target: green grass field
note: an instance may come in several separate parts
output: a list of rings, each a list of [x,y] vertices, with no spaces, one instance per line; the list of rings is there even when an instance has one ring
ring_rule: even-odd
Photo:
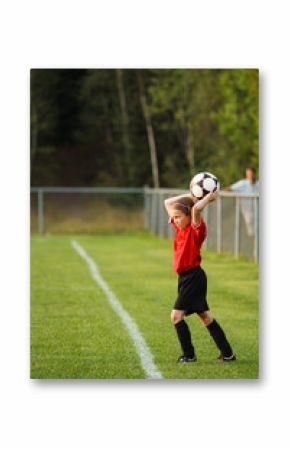
[[[32,236],[31,241],[31,378],[143,379],[145,376],[133,343],[119,317],[112,309],[104,293],[92,278],[86,263],[71,246],[71,239],[75,239],[97,263],[102,276],[139,327],[154,357],[156,365],[165,379],[237,379],[258,377],[258,266],[253,262],[242,260],[237,261],[232,257],[203,251],[203,265],[208,277],[208,302],[215,317],[223,327],[239,360],[231,364],[217,362],[218,351],[206,330],[196,316],[187,317],[198,358],[197,364],[179,365],[175,361],[181,353],[173,325],[170,320],[170,312],[176,297],[177,277],[172,268],[172,241],[158,238],[147,233],[134,234],[95,236],[50,236],[42,237]]]

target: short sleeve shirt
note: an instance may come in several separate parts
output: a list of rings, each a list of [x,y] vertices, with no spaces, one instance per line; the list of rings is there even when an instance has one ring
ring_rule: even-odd
[[[174,226],[175,230],[174,244],[174,259],[173,263],[175,271],[179,274],[192,268],[200,265],[201,261],[201,257],[200,252],[202,244],[206,237],[207,232],[206,225],[202,218],[198,226],[190,224],[184,229],[180,229],[174,222],[174,218],[171,218],[170,223]]]

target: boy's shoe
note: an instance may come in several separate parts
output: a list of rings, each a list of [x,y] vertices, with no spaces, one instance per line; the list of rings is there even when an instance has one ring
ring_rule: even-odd
[[[178,358],[177,363],[185,363],[196,362],[197,360],[196,356],[195,355],[191,357],[185,356],[186,355],[182,355]]]
[[[236,361],[236,357],[233,353],[230,357],[223,356],[221,353],[217,360],[221,362],[231,362]]]

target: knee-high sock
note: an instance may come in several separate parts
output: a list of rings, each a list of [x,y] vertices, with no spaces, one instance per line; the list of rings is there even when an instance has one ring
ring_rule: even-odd
[[[182,349],[185,356],[192,357],[195,355],[194,348],[192,344],[191,338],[191,334],[189,329],[188,326],[184,320],[183,320],[175,324],[176,331]]]
[[[211,324],[207,326],[207,328],[211,336],[215,342],[217,346],[221,352],[223,356],[228,357],[230,357],[233,353],[232,349],[224,333],[224,332],[215,319]]]

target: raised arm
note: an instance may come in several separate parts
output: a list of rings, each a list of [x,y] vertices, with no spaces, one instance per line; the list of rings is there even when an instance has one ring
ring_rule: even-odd
[[[217,198],[219,194],[217,190],[216,192],[210,193],[203,198],[203,199],[199,201],[192,207],[191,212],[192,224],[197,227],[200,223],[202,210],[211,202],[217,199]]]

